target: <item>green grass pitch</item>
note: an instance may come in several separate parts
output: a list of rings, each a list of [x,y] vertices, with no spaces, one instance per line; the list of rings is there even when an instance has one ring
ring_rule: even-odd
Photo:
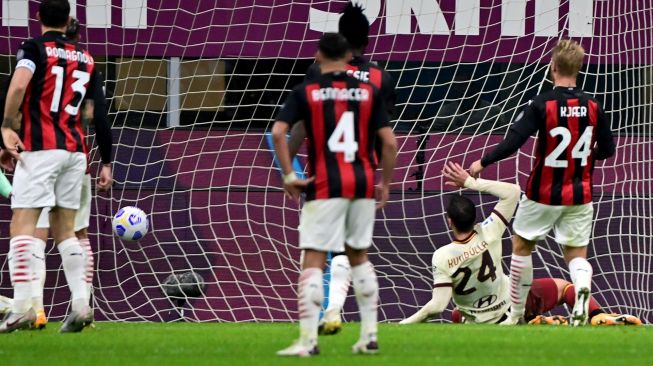
[[[394,324],[381,324],[379,331],[380,354],[374,356],[352,355],[349,350],[358,337],[358,323],[347,323],[339,335],[320,337],[321,355],[309,359],[281,358],[274,355],[275,351],[288,346],[298,333],[298,324],[284,323],[265,324],[245,323],[171,323],[114,323],[100,322],[95,329],[78,334],[57,334],[59,323],[50,323],[45,331],[23,331],[0,336],[0,365],[37,365],[42,366],[65,365],[158,365],[327,365],[331,366],[398,365],[547,365],[630,365],[653,365],[653,327],[587,327],[579,328],[544,326],[526,326],[512,327],[436,324],[401,326]]]

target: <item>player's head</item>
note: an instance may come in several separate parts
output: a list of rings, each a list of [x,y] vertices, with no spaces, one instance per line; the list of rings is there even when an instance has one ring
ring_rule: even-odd
[[[582,67],[585,54],[583,47],[575,41],[567,39],[564,39],[559,41],[552,51],[552,57],[551,70],[554,75],[558,75],[564,77],[576,77]]]
[[[473,202],[469,199],[460,195],[452,195],[452,196],[447,207],[447,214],[449,222],[457,231],[465,233],[472,231],[476,220],[476,208]]]
[[[80,25],[79,21],[75,18],[71,17],[66,29],[66,37],[74,41],[79,41],[80,35]]]
[[[68,22],[70,11],[70,5],[68,0],[43,0],[40,5],[38,15],[39,19],[43,26],[51,28],[65,28]]]
[[[317,63],[344,61],[349,61],[349,46],[347,41],[341,34],[335,33],[326,33],[319,39],[318,50],[316,57]]]
[[[345,37],[349,43],[352,50],[362,50],[367,46],[368,42],[369,22],[367,18],[363,13],[363,9],[360,5],[349,2],[343,12],[339,22],[339,33]]]

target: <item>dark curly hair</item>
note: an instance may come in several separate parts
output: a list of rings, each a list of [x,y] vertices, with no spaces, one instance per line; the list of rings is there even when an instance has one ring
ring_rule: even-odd
[[[339,21],[339,33],[345,37],[349,43],[352,49],[362,49],[366,47],[368,43],[369,22],[363,11],[364,9],[359,5],[349,2],[345,8]]]
[[[72,40],[77,41],[79,36],[80,28],[80,24],[79,22],[75,17],[71,18],[65,33],[68,38]]]

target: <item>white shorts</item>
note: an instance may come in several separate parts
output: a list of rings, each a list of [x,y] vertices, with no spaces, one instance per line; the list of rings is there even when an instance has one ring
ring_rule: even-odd
[[[580,205],[558,206],[542,204],[529,199],[524,195],[521,200],[515,216],[513,227],[514,232],[525,239],[531,241],[543,240],[553,227],[556,241],[562,245],[574,247],[583,247],[588,245],[592,229],[593,211],[592,203]]]
[[[356,249],[367,249],[371,245],[375,216],[375,199],[359,199],[331,198],[309,201],[304,205],[301,212],[299,229],[300,249],[311,249],[326,252],[344,252],[346,243],[349,247]]]
[[[58,207],[78,210],[80,203],[82,181],[87,165],[85,154],[80,152],[70,152],[63,150],[32,151],[21,152],[22,161],[18,162],[14,173],[13,184],[12,208],[29,208]]]
[[[78,231],[82,229],[88,228],[91,208],[91,178],[90,174],[85,174],[82,184],[82,191],[80,201],[80,206],[76,213],[75,218],[74,231]],[[49,229],[49,217],[50,207],[45,207],[41,212],[36,227],[40,229]]]

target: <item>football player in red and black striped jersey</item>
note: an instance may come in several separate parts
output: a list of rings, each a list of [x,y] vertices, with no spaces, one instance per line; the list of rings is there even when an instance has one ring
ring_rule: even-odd
[[[572,314],[571,325],[582,325],[587,322],[592,270],[591,266],[586,259],[593,218],[592,197],[592,173],[595,161],[610,158],[615,152],[615,146],[609,122],[599,102],[577,87],[576,80],[583,62],[584,50],[578,43],[570,40],[561,40],[552,51],[551,73],[554,84],[554,89],[534,98],[517,117],[504,140],[491,152],[480,160],[473,163],[470,170],[473,175],[480,173],[484,167],[510,156],[520,148],[532,134],[538,132],[535,161],[528,182],[525,194],[515,215],[511,272],[511,313],[505,324],[515,324],[523,316],[526,297],[532,281],[532,263],[531,254],[537,241],[544,239],[550,230],[554,228],[556,241],[563,246],[564,257],[569,266],[571,278],[575,286],[577,298]]]
[[[82,181],[87,165],[85,144],[80,112],[84,101],[104,97],[100,89],[101,85],[93,58],[87,51],[64,35],[69,20],[70,6],[67,0],[43,0],[39,7],[38,17],[41,24],[42,36],[24,41],[17,54],[17,64],[8,89],[1,132],[5,150],[18,161],[14,176],[9,264],[14,293],[12,312],[0,325],[0,333],[33,326],[35,315],[30,299],[34,268],[32,255],[37,218],[44,207],[53,207],[51,217],[53,236],[62,257],[63,268],[72,294],[72,311],[61,331],[79,331],[92,320],[84,275],[85,267],[84,252],[73,230],[75,213],[80,204]],[[101,173],[104,181],[110,184],[111,171],[103,168]]]
[[[347,74],[365,82],[369,82],[379,90],[385,105],[389,122],[393,119],[395,112],[395,83],[389,73],[374,62],[368,60],[363,56],[368,43],[369,22],[360,5],[355,5],[350,2],[345,8],[339,20],[338,28],[340,33],[347,39],[353,57],[346,66]],[[331,261],[329,266],[330,282],[328,298],[328,306],[319,325],[319,333],[327,335],[336,334],[342,328],[341,313],[350,286],[351,266],[344,252],[339,253],[332,253]],[[305,137],[306,133],[303,124],[298,123],[293,126],[289,143],[291,158],[295,156]],[[319,63],[314,63],[309,67],[305,80],[314,80],[320,77],[322,72]],[[376,151],[377,159],[381,156],[381,146],[377,142]]]
[[[341,34],[327,33],[321,38],[316,59],[320,64],[322,73],[317,79],[304,82],[293,89],[276,119],[272,133],[276,154],[284,174],[284,191],[297,201],[302,190],[307,193],[300,219],[300,247],[304,252],[299,284],[300,340],[288,348],[278,352],[280,356],[309,356],[317,353],[317,329],[323,295],[322,276],[327,252],[346,252],[352,267],[352,275],[361,317],[361,333],[359,341],[353,347],[353,352],[378,353],[377,334],[377,316],[378,284],[373,267],[367,257],[367,249],[371,244],[375,212],[375,189],[379,208],[384,206],[389,196],[389,187],[396,159],[396,143],[379,90],[374,86],[347,75],[346,66],[349,55],[347,42]],[[309,142],[308,148],[310,180],[299,180],[293,170],[285,136],[291,125],[300,121],[305,125]],[[381,184],[375,188],[376,159],[373,154],[376,138],[381,139],[383,155]]]

